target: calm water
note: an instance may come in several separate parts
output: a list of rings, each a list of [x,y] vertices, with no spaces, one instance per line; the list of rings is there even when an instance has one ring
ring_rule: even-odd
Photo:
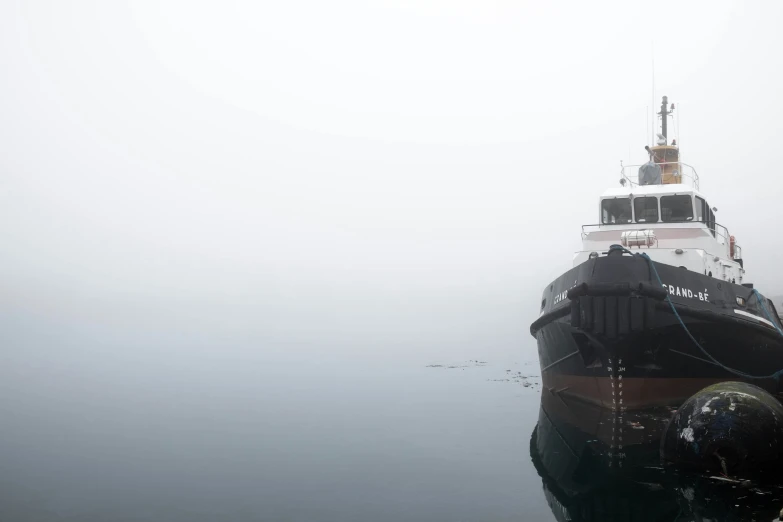
[[[596,441],[570,431],[568,427],[548,425],[546,461],[552,476],[539,471],[531,459],[530,439],[541,415],[541,390],[535,353],[515,362],[449,360],[387,364],[323,357],[274,357],[275,361],[251,351],[194,351],[160,362],[150,353],[110,357],[93,350],[91,362],[53,353],[15,357],[2,397],[3,437],[0,446],[0,521],[37,521],[386,521],[637,520],[628,506],[637,505],[654,520],[690,520],[691,504],[707,497],[720,500],[724,514],[737,494],[710,493],[697,484],[669,486],[656,469],[648,470],[635,489],[605,477],[606,462]],[[764,500],[767,514],[779,504],[777,493],[759,490],[748,495]]]
[[[217,355],[212,351],[158,364],[150,353],[110,358],[95,350],[93,361],[69,362],[67,355],[17,356],[2,399],[3,437],[0,446],[0,521],[133,521],[464,520],[548,520],[552,515],[529,455],[529,438],[538,418],[540,386],[523,382],[539,383],[536,359],[514,363],[451,361],[391,365],[324,358],[308,361],[275,357],[276,361],[245,351]],[[511,373],[534,377],[521,381]]]

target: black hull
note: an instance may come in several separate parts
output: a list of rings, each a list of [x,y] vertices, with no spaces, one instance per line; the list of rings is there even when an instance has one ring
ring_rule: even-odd
[[[570,395],[603,407],[625,411],[665,405],[677,406],[694,393],[713,383],[732,380],[750,382],[776,395],[782,391],[780,380],[770,375],[783,368],[783,336],[777,329],[782,327],[772,303],[748,288],[676,267],[657,263],[653,264],[663,284],[658,283],[649,261],[638,256],[610,255],[587,261],[559,277],[544,291],[541,314],[531,327],[531,333],[537,338],[544,390],[561,396]],[[754,376],[771,376],[763,379],[742,378],[737,372]]]

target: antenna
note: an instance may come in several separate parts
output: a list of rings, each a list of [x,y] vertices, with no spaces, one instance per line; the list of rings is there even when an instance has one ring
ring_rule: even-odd
[[[652,83],[651,104],[651,108],[653,112],[653,119],[651,127],[651,138],[650,143],[655,143],[655,115],[654,111],[655,105],[655,75],[654,52],[654,39],[651,42],[651,50],[652,72]]]
[[[680,132],[681,134],[680,121],[680,117],[681,105],[679,102],[678,104],[680,108],[677,113],[676,125],[677,129],[677,138],[680,149],[681,151],[681,137]]]

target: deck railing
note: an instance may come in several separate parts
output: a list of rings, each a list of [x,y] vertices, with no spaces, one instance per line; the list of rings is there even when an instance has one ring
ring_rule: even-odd
[[[582,225],[582,230],[581,234],[582,240],[586,240],[590,233],[604,230],[609,227],[613,230],[622,230],[649,229],[654,231],[659,224],[665,224],[662,222],[653,223],[649,222],[632,222],[630,223],[590,224]],[[734,256],[731,256],[730,247],[730,234],[727,228],[721,224],[715,223],[714,230],[709,229],[713,234],[717,242],[726,251],[722,253],[728,258],[736,260],[741,258],[741,247],[735,244],[735,251]],[[679,223],[688,224],[699,223],[706,225],[704,221],[684,221]],[[679,222],[666,222],[667,225],[677,224]],[[657,249],[657,241],[655,247]]]
[[[667,162],[655,163],[661,167],[664,172],[662,177],[665,179],[674,175],[678,176],[681,184],[687,185],[699,190],[699,177],[694,167],[680,161],[676,162]],[[621,171],[622,179],[634,186],[639,186],[638,172],[640,165],[623,165],[621,161]]]

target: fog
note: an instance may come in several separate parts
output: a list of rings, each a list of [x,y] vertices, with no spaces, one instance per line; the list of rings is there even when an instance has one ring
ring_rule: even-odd
[[[36,331],[98,329],[107,335],[194,338],[252,338],[268,349],[289,343],[319,351],[382,358],[416,356],[427,350],[462,356],[488,350],[506,354],[530,344],[524,332],[536,309],[540,289],[570,264],[571,253],[579,248],[579,225],[594,222],[597,195],[617,182],[620,160],[643,161],[651,93],[651,60],[656,57],[656,105],[663,93],[677,104],[683,156],[701,172],[702,187],[744,249],[751,282],[781,290],[774,273],[777,242],[767,231],[777,208],[774,142],[781,124],[780,75],[767,56],[782,43],[773,25],[778,6],[710,3],[709,8],[662,4],[658,9],[670,20],[665,32],[657,29],[660,16],[625,4],[560,8],[497,3],[487,6],[451,2],[303,4],[77,3],[5,3],[2,19],[2,218],[3,303],[8,323],[6,345],[22,344],[31,330],[19,326],[31,321]]]
[[[652,123],[647,118],[664,94],[677,106],[675,119],[684,161],[699,169],[702,190],[742,247],[749,278],[763,293],[783,294],[777,271],[782,242],[775,236],[781,183],[776,167],[783,116],[783,79],[775,58],[783,43],[778,24],[783,8],[776,3],[574,3],[569,5],[509,2],[189,2],[165,0],[152,2],[3,2],[0,6],[0,369],[3,411],[16,420],[12,452],[52,447],[29,434],[48,432],[86,407],[92,420],[121,407],[154,416],[202,394],[215,409],[205,417],[217,423],[242,397],[286,419],[276,402],[306,391],[339,399],[363,393],[371,383],[356,382],[343,393],[338,377],[311,385],[293,384],[292,374],[307,380],[349,367],[375,372],[469,359],[510,362],[537,357],[527,328],[537,313],[541,289],[568,267],[580,243],[580,224],[596,223],[598,195],[619,181],[620,162],[643,163]],[[129,417],[143,424],[152,417]]]

